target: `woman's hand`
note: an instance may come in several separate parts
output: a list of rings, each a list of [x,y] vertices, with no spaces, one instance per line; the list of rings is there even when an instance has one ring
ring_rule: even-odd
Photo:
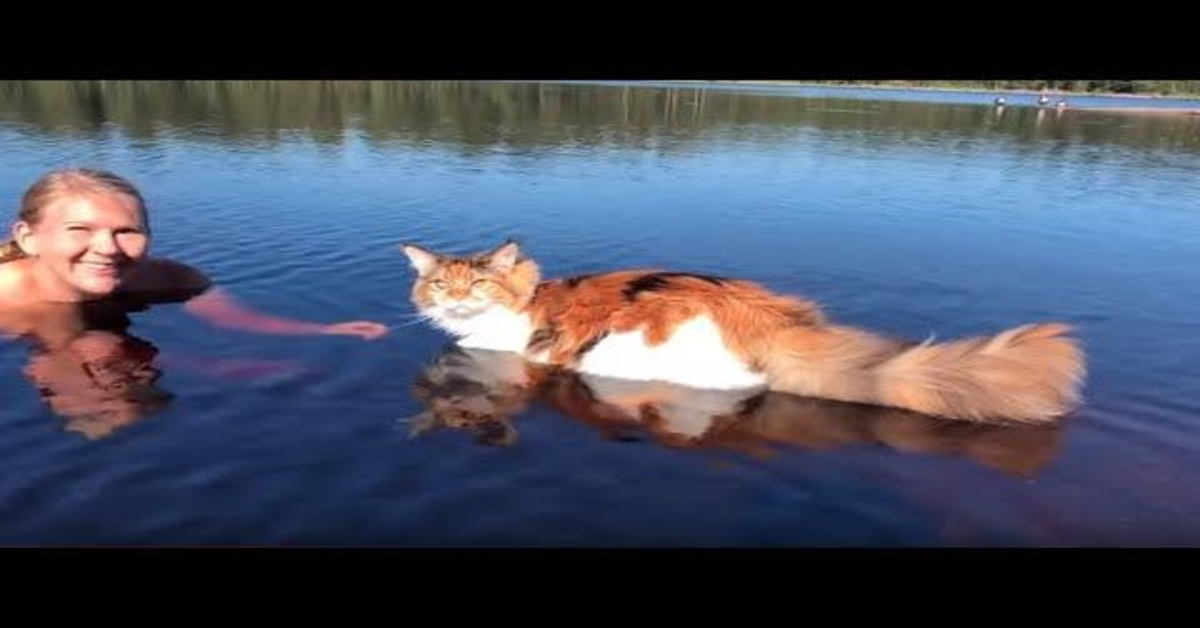
[[[353,321],[326,325],[322,329],[321,333],[335,335],[356,335],[368,340],[372,340],[382,336],[388,332],[388,328],[384,325],[378,323],[366,321]]]

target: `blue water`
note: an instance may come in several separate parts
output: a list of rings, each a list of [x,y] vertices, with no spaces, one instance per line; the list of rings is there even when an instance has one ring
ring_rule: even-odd
[[[303,83],[5,83],[0,86],[0,193],[14,209],[24,188],[47,168],[89,164],[123,173],[141,186],[151,207],[156,253],[200,266],[238,298],[264,311],[313,321],[378,320],[393,327],[382,339],[271,336],[208,327],[171,304],[134,314],[130,334],[155,346],[166,406],[129,409],[134,419],[91,438],[76,430],[88,421],[53,410],[24,372],[33,355],[25,342],[0,343],[0,454],[9,466],[0,481],[0,544],[92,545],[715,546],[1200,545],[1200,498],[1191,487],[1199,476],[1200,246],[1200,120],[1195,116],[1139,116],[1010,108],[952,97],[936,102],[840,94],[639,85]],[[413,321],[412,277],[399,242],[458,252],[491,248],[511,235],[553,276],[653,265],[748,279],[817,300],[839,321],[913,339],[987,333],[1030,321],[1061,320],[1077,326],[1090,354],[1085,406],[1054,428],[980,427],[776,394],[694,438],[645,419],[620,422],[591,407],[578,381],[516,403],[504,422],[508,438],[490,438],[497,425],[442,426],[413,437],[413,418],[428,407],[418,385],[463,364],[439,332]]]

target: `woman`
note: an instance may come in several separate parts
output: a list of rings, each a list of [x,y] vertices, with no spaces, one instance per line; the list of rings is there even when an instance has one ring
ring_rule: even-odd
[[[157,352],[150,343],[128,335],[129,314],[157,303],[184,302],[184,309],[217,326],[275,334],[332,334],[374,339],[388,332],[380,323],[357,321],[327,324],[287,319],[257,312],[241,305],[198,270],[182,263],[149,256],[150,236],[144,200],[133,184],[115,174],[93,169],[72,169],[49,172],[26,191],[10,241],[0,244],[0,335],[18,336],[36,343],[25,372],[54,412],[68,420],[68,429],[95,439],[164,407],[172,395],[155,387],[159,373],[153,362]],[[239,359],[236,364],[200,364],[207,372],[243,368],[250,363]],[[251,361],[253,366],[278,369],[289,366]]]
[[[385,334],[388,328],[375,322],[358,321],[328,324],[291,320],[256,312],[240,305],[199,271],[176,261],[149,257],[150,233],[143,196],[130,182],[114,174],[99,170],[80,168],[49,172],[32,185],[24,195],[18,219],[12,229],[12,239],[0,247],[0,330],[5,319],[18,328],[7,331],[21,333],[20,313],[34,315],[43,306],[56,303],[106,302],[129,309],[140,309],[153,302],[186,301],[186,310],[216,325],[274,334],[338,334],[373,339]]]

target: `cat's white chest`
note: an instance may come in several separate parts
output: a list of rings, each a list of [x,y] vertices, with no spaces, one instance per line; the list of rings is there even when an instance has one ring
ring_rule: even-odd
[[[457,343],[463,347],[501,351],[524,352],[532,331],[532,324],[528,314],[518,314],[502,307],[494,306],[481,313],[468,318],[439,317],[437,321],[439,325],[458,338]]]

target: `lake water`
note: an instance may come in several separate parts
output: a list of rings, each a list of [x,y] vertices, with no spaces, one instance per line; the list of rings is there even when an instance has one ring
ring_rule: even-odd
[[[1061,546],[1200,545],[1200,254],[1200,116],[1144,116],[990,106],[991,96],[825,89],[813,91],[695,85],[327,82],[0,83],[0,193],[13,214],[23,189],[46,169],[79,164],[113,169],[141,185],[151,207],[156,253],[200,266],[241,300],[268,312],[316,321],[377,320],[393,327],[382,339],[272,336],[213,328],[171,304],[133,315],[130,342],[162,372],[153,395],[106,416],[53,407],[26,373],[33,355],[25,342],[0,343],[0,545],[779,546]],[[818,300],[837,321],[916,339],[988,333],[1031,321],[1060,320],[1076,325],[1090,355],[1084,407],[1050,428],[970,426],[911,414],[772,394],[749,402],[667,391],[691,413],[686,430],[636,401],[665,393],[633,386],[598,392],[569,377],[535,392],[504,384],[505,357],[454,352],[441,332],[413,322],[412,273],[396,245],[407,241],[457,253],[490,248],[514,236],[551,277],[639,265],[735,276]],[[434,426],[411,419],[435,403],[474,403],[475,416]]]

